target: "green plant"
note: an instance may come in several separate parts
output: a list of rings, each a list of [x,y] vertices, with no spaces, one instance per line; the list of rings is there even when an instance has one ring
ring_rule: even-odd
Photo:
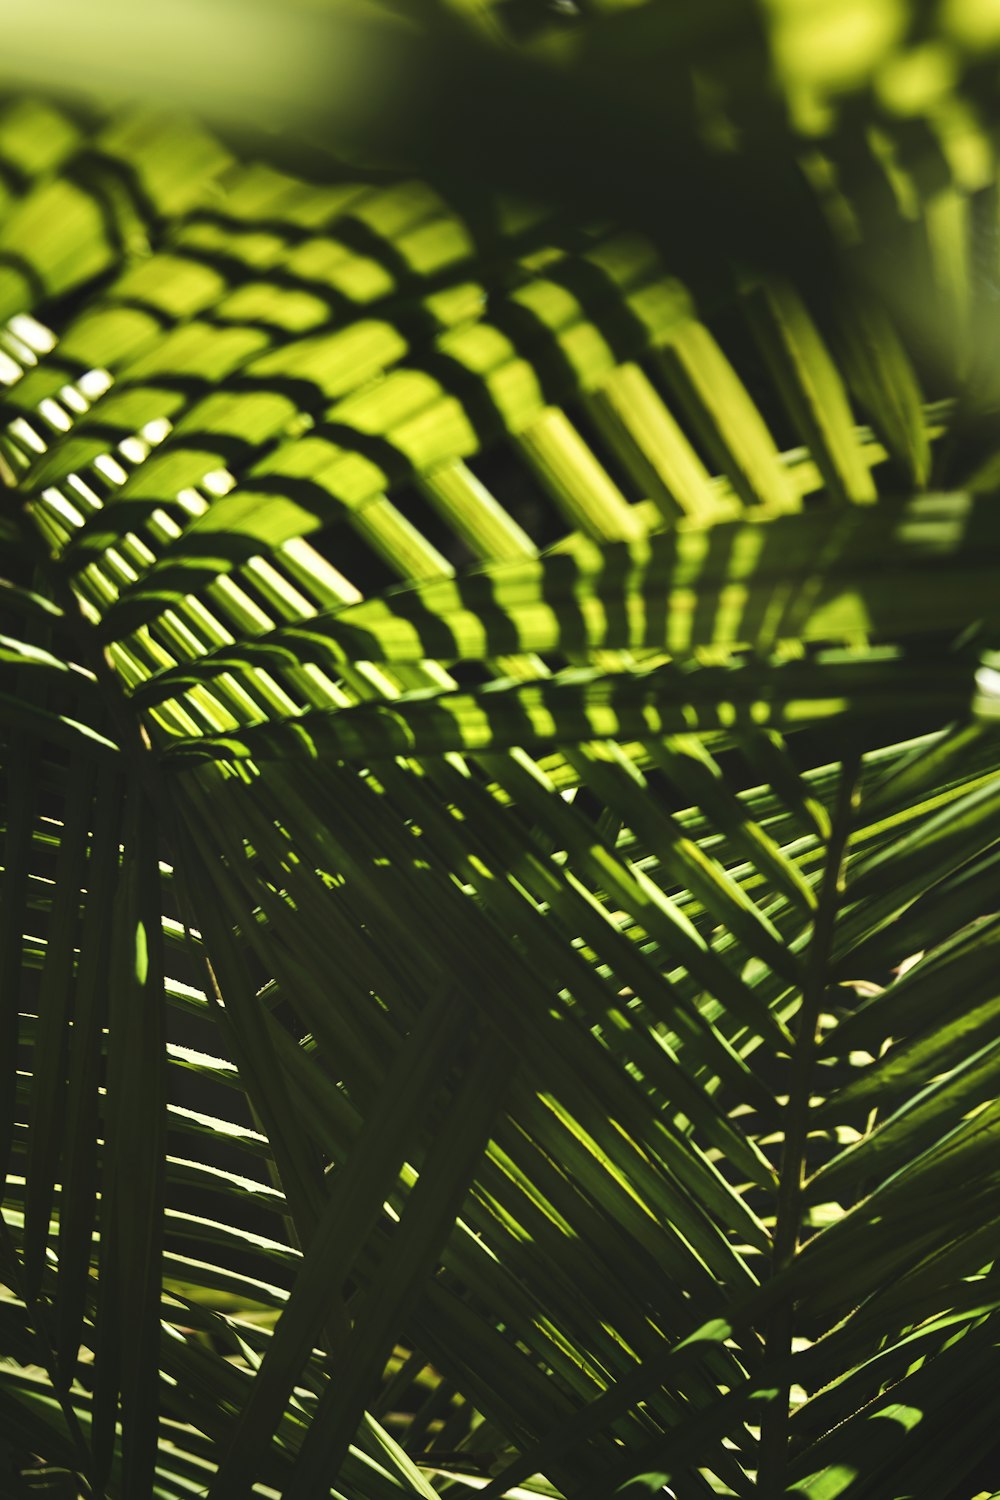
[[[815,1500],[970,1500],[995,1488],[1000,1000],[996,970],[1000,789],[996,468],[997,185],[991,126],[992,21],[970,7],[759,12],[750,5],[662,6],[573,22],[534,6],[472,6],[484,35],[431,9],[408,116],[349,141],[365,168],[338,163],[310,110],[267,139],[134,105],[10,96],[0,112],[0,467],[3,473],[0,1151],[8,1166],[0,1254],[0,1493],[312,1498],[763,1495]],[[477,157],[514,83],[525,115]],[[380,165],[407,156],[438,188]]]

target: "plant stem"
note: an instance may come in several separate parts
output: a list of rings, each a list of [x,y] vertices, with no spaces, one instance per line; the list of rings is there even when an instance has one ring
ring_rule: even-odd
[[[798,1249],[802,1224],[802,1194],[810,1115],[810,1100],[820,1018],[828,987],[828,967],[837,916],[843,892],[847,845],[856,804],[860,757],[843,763],[819,899],[806,959],[801,1005],[792,1023],[794,1044],[780,1168],[771,1272],[776,1275],[790,1264]],[[769,1500],[778,1500],[784,1489],[788,1442],[790,1380],[779,1386],[762,1419],[757,1490]],[[794,1305],[787,1297],[769,1318],[765,1333],[765,1364],[784,1359],[790,1354],[794,1329]]]

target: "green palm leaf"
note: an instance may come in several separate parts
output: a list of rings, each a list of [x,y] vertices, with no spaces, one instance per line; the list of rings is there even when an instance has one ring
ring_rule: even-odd
[[[193,58],[219,18],[184,14],[148,69],[157,106],[117,97],[98,47],[91,103],[11,93],[0,106],[0,466],[5,580],[0,585],[0,1154],[4,1167],[0,1492],[121,1496],[460,1497],[751,1496],[963,1500],[995,1490],[998,996],[993,976],[1000,827],[997,786],[996,286],[995,38],[960,6],[851,28],[851,10],[646,4],[574,18],[531,3],[355,13],[333,4],[246,32],[243,66],[209,98]],[[401,106],[358,115],[330,39],[350,42],[361,80],[390,65]],[[10,76],[30,76],[37,17],[10,18]],[[161,96],[186,45],[188,119]],[[47,76],[54,96],[69,66],[53,36]]]

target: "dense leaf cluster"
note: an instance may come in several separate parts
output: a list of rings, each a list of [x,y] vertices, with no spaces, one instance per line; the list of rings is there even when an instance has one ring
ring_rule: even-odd
[[[0,1158],[6,1170],[0,1260],[0,1494],[383,1500],[748,1496],[809,1500],[978,1500],[999,1491],[999,1220],[1000,522],[996,513],[1000,213],[992,79],[1000,30],[973,6],[681,4],[467,4],[384,25],[410,116],[379,118],[362,165],[344,166],[326,98],[271,136],[134,102],[9,92],[0,103],[0,830]]]

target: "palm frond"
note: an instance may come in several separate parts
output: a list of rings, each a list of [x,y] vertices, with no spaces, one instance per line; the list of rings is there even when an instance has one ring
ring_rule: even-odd
[[[994,354],[999,251],[991,38],[949,9],[928,41],[917,7],[854,45],[815,49],[816,27],[847,25],[842,5],[798,13],[652,3],[566,23],[532,5],[431,8],[413,24],[410,141],[386,117],[377,166],[346,166],[302,132],[313,98],[262,158],[240,131],[139,104],[6,98],[0,113],[0,461],[5,489],[0,625],[3,872],[0,884],[0,1153],[5,1163],[0,1431],[4,1493],[332,1497],[768,1496],[963,1500],[994,1481],[997,1175],[996,867],[999,855]],[[500,103],[517,84],[524,115],[486,143]]]

